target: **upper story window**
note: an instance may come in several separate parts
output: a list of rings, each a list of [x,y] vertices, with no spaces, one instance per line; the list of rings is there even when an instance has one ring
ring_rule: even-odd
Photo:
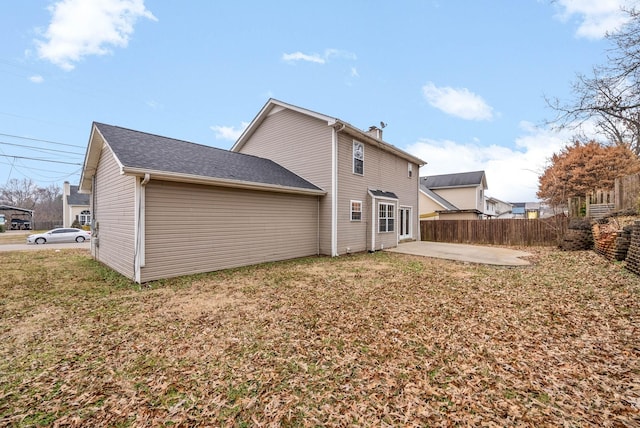
[[[413,174],[413,164],[409,162],[408,165],[408,178],[412,178]]]
[[[353,174],[363,175],[364,171],[364,147],[363,143],[355,141],[353,143]]]

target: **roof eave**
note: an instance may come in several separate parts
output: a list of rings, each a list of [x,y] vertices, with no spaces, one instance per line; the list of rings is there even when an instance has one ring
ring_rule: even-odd
[[[92,128],[85,157],[78,187],[78,193],[83,194],[91,193],[93,177],[96,172],[101,150],[105,140],[94,122]]]
[[[482,212],[476,209],[457,209],[453,210],[438,210],[435,212],[442,213],[467,213],[482,214]]]
[[[289,109],[327,122],[330,125],[336,122],[337,119],[306,109],[290,104],[271,98],[270,98],[248,126],[245,129],[230,150],[233,152],[238,152],[258,127],[271,112],[275,107],[279,107]]]
[[[341,125],[345,125],[343,131],[347,131],[348,134],[359,139],[364,140],[370,144],[376,145],[381,149],[390,153],[394,154],[420,166],[425,166],[427,162],[396,147],[382,140],[376,138],[346,122],[339,120],[336,121]]]
[[[338,125],[342,126],[342,130],[347,130],[349,134],[370,143],[375,145],[388,152],[395,154],[412,162],[420,166],[426,165],[426,162],[390,144],[369,135],[345,121],[310,110],[270,98],[253,120],[247,127],[229,151],[238,152],[258,127],[270,113],[274,107],[281,107],[327,122],[327,126],[334,126]]]
[[[482,184],[478,183],[476,184],[467,184],[461,185],[441,186],[428,186],[429,189],[444,189],[463,188],[476,188]]]
[[[308,189],[297,187],[286,186],[238,180],[234,180],[188,174],[176,173],[157,170],[151,170],[143,168],[123,167],[122,172],[123,174],[143,177],[145,174],[149,174],[153,180],[154,179],[195,184],[212,185],[223,187],[239,188],[241,189],[265,191],[273,191],[281,193],[286,193],[307,195],[320,196],[326,195],[327,192],[321,189]]]

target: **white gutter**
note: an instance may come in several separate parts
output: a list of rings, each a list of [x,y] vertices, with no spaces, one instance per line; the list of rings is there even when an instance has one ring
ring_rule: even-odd
[[[378,139],[355,127],[347,123],[340,121],[340,122],[345,130],[348,134],[360,140],[364,140],[370,144],[375,145],[382,150],[396,155],[419,166],[419,167],[426,164],[426,162],[382,140]]]
[[[141,268],[145,266],[146,261],[145,252],[145,228],[146,206],[146,186],[151,179],[150,174],[146,173],[141,181],[136,179],[136,190],[135,215],[134,224],[135,236],[134,259],[134,280],[139,283],[141,282]]]
[[[331,256],[334,257],[338,255],[337,252],[337,151],[338,131],[332,127],[332,144],[331,167]]]
[[[370,193],[372,204],[371,223],[372,227],[371,228],[371,247],[369,251],[371,252],[375,252],[376,246],[376,241],[375,237],[376,237],[377,226],[378,226],[376,222],[376,200],[375,196]]]
[[[342,131],[345,127],[345,123],[340,123],[341,127],[338,129],[335,128],[336,123],[329,123],[332,127],[332,154],[331,177],[332,177],[331,192],[331,256],[334,257],[338,256],[337,241],[337,202],[338,197],[337,193],[338,185],[338,169],[337,165],[338,159],[337,160],[338,146],[338,133]]]
[[[152,174],[155,180],[161,180],[197,184],[214,185],[222,187],[229,187],[263,191],[274,191],[284,193],[300,194],[317,196],[326,194],[326,191],[319,189],[309,189],[271,184],[239,180],[234,180],[211,177],[207,177],[196,175],[177,173],[139,168],[124,167],[122,172],[127,175],[133,175],[141,177]]]

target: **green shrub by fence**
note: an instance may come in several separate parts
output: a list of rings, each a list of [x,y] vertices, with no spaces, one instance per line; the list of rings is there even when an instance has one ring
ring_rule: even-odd
[[[548,219],[502,219],[480,220],[421,220],[421,240],[426,241],[474,244],[524,246],[549,246],[558,245],[567,228],[567,219],[563,217],[556,217]]]

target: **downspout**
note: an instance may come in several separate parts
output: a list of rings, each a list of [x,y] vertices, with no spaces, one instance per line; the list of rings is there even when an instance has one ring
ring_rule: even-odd
[[[99,230],[98,223],[96,220],[96,210],[97,206],[96,201],[96,175],[94,174],[92,178],[90,206],[91,218],[91,230],[92,234],[91,245],[92,256],[99,260]]]
[[[317,229],[316,234],[317,232],[316,242],[317,246],[316,255],[320,255],[320,196],[319,196],[315,199],[317,199]]]
[[[344,129],[346,125],[343,122],[339,130],[332,126],[332,183],[331,187],[332,199],[331,216],[332,214],[331,225],[331,256],[333,257],[338,256],[337,245],[337,208],[338,170],[337,166],[338,140],[338,133]]]
[[[376,201],[375,197],[371,194],[372,207],[371,214],[371,247],[370,252],[375,252],[376,250],[376,238],[375,240],[377,227],[376,220]]]
[[[417,217],[417,234],[416,232],[418,242],[421,242],[421,232],[422,226],[421,228],[420,206],[420,181],[419,170],[420,166],[418,166],[417,182],[416,209],[416,214],[414,214],[414,219],[412,219],[412,223],[416,221],[415,217]]]
[[[145,188],[150,180],[150,174],[145,173],[143,180],[140,183],[138,195],[138,202],[137,206],[138,210],[136,218],[136,232],[135,255],[135,281],[139,283],[141,282],[141,268],[145,266],[146,259],[145,254],[145,219],[146,215],[145,210],[146,201]]]

